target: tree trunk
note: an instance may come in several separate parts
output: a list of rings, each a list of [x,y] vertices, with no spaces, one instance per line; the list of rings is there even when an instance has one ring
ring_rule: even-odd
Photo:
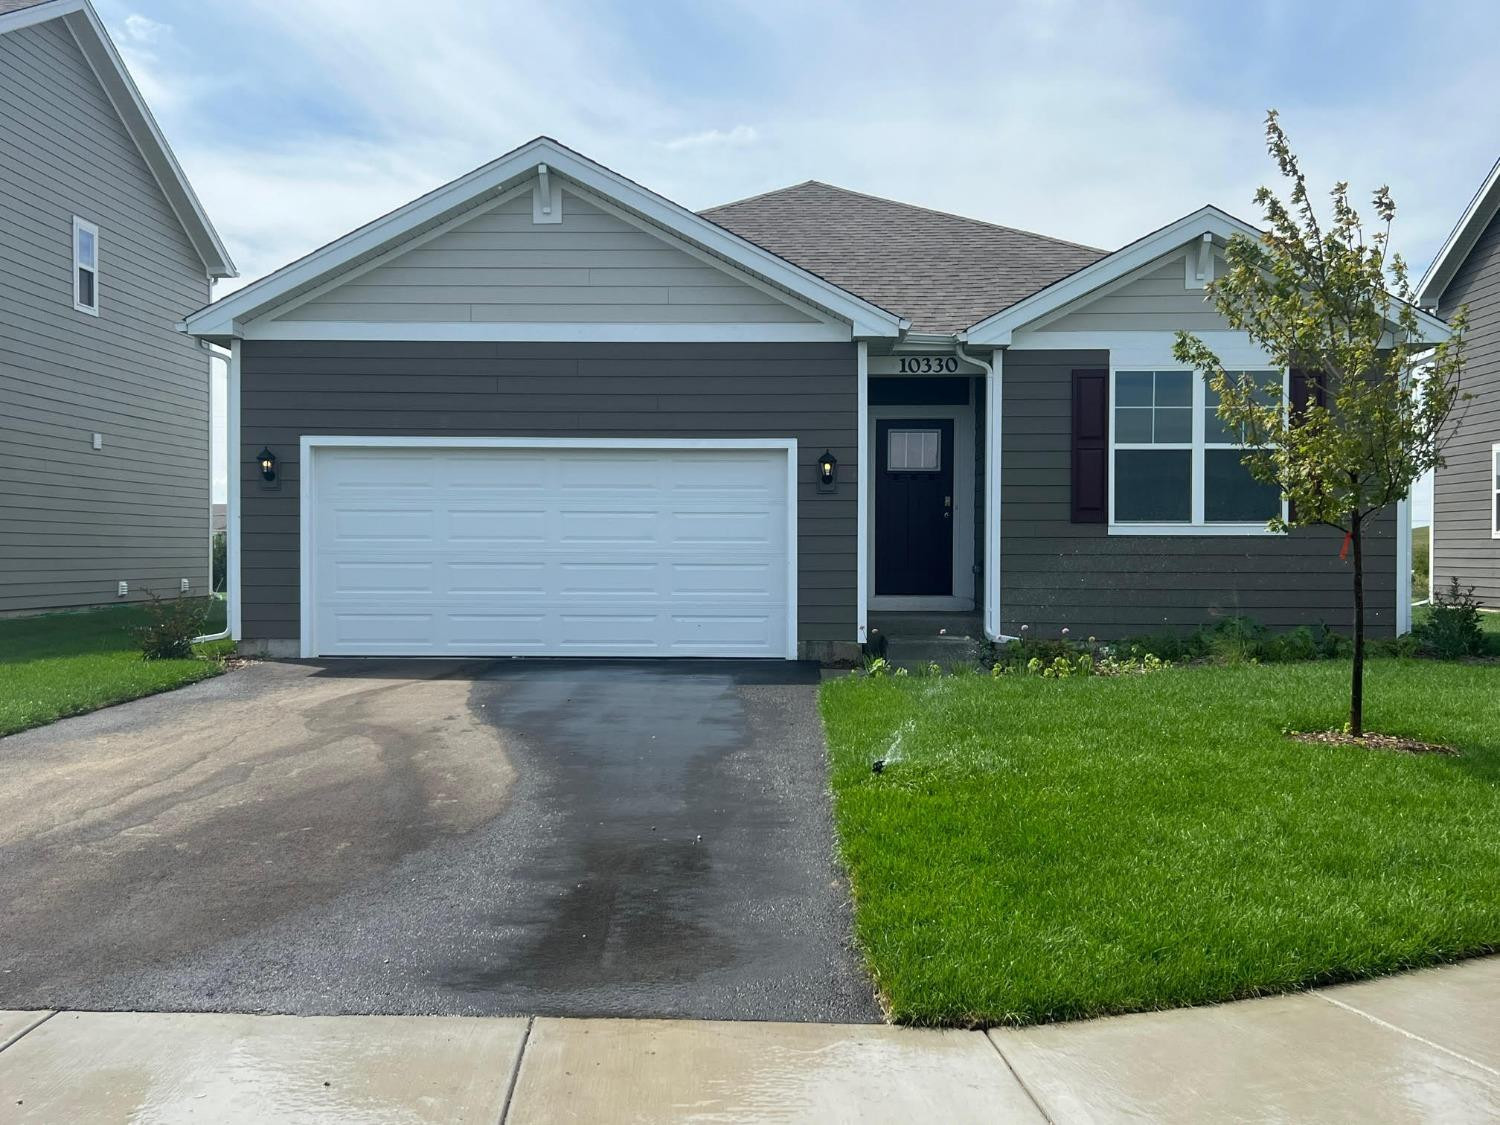
[[[1351,734],[1358,737],[1363,735],[1363,682],[1365,627],[1361,517],[1357,511],[1352,517],[1350,528],[1352,552],[1355,610],[1354,638],[1349,726]]]

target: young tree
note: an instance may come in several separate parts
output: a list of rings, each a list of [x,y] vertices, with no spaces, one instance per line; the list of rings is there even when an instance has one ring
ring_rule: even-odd
[[[1386,186],[1374,192],[1373,206],[1379,222],[1368,236],[1343,181],[1331,188],[1331,222],[1323,223],[1314,209],[1300,165],[1272,109],[1266,119],[1267,148],[1290,187],[1287,202],[1264,186],[1255,195],[1269,229],[1258,239],[1235,235],[1226,249],[1227,271],[1208,285],[1213,304],[1230,325],[1245,332],[1268,354],[1274,366],[1292,369],[1307,392],[1284,404],[1280,385],[1257,386],[1253,375],[1227,370],[1209,346],[1191,334],[1178,332],[1173,355],[1203,373],[1218,396],[1219,419],[1242,436],[1244,464],[1256,481],[1278,487],[1289,503],[1287,517],[1271,520],[1272,531],[1322,523],[1345,533],[1343,551],[1353,565],[1354,649],[1349,718],[1349,733],[1362,737],[1365,639],[1364,536],[1373,515],[1407,497],[1414,480],[1443,463],[1442,449],[1462,393],[1464,311],[1454,316],[1448,338],[1430,342],[1414,308],[1405,263],[1388,248],[1396,207]]]

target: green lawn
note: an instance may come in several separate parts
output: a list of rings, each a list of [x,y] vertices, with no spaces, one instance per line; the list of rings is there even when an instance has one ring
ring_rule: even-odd
[[[841,846],[854,886],[857,936],[894,1019],[919,1024],[1024,1023],[1218,1001],[1385,972],[1500,948],[1500,666],[1381,659],[1367,671],[1367,726],[1462,748],[1459,757],[1409,755],[1294,743],[1281,730],[1337,728],[1343,721],[1348,663],[1335,661],[1259,666],[1175,668],[1141,677],[1045,679],[1033,676],[851,677],[825,683],[822,698]],[[883,756],[891,764],[877,776],[870,763]]]
[[[219,674],[223,667],[214,657],[228,650],[227,642],[200,646],[201,659],[145,661],[128,628],[145,623],[145,613],[139,606],[120,606],[79,613],[66,613],[0,620],[0,736],[113,704],[167,690]],[[224,603],[216,600],[207,631],[223,629]]]
[[[1423,601],[1429,597],[1430,541],[1430,528],[1426,526],[1413,527],[1411,532],[1412,586],[1412,597],[1414,601]]]

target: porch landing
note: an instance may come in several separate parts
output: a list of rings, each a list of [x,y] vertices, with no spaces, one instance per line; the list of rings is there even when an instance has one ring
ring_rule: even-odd
[[[871,651],[900,667],[917,668],[934,662],[946,668],[975,661],[980,655],[984,639],[981,614],[977,611],[951,612],[911,612],[884,611],[871,613],[868,619]]]

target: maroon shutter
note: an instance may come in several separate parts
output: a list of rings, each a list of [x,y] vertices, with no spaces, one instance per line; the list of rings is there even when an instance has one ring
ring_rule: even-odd
[[[1109,467],[1108,446],[1108,372],[1103,370],[1074,370],[1072,376],[1071,518],[1074,523],[1107,523]]]
[[[1291,420],[1295,424],[1303,418],[1309,405],[1326,406],[1326,388],[1320,372],[1293,368],[1289,374],[1289,412]],[[1295,522],[1297,518],[1296,504],[1290,504],[1288,514],[1290,519]]]

